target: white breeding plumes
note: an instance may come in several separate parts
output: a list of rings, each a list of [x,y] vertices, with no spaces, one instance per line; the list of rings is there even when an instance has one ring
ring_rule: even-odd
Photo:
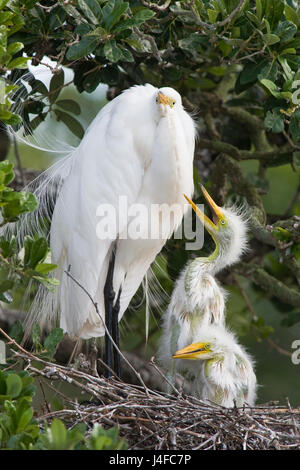
[[[148,85],[131,87],[105,106],[91,124],[80,144],[70,155],[50,169],[37,182],[36,194],[40,203],[39,210],[32,216],[26,218],[27,227],[35,220],[35,228],[40,228],[40,214],[47,216],[48,209],[53,210],[50,233],[50,245],[52,253],[52,262],[59,266],[53,275],[60,280],[60,284],[55,293],[47,292],[41,287],[33,309],[28,318],[28,328],[35,322],[42,324],[60,317],[60,326],[68,333],[85,339],[104,335],[104,327],[89,298],[77,284],[64,273],[69,270],[72,275],[93,297],[104,319],[105,305],[103,293],[112,252],[116,252],[112,286],[115,294],[114,303],[119,293],[120,306],[117,318],[121,319],[131,299],[138,288],[150,265],[162,248],[166,240],[179,225],[187,207],[182,194],[193,195],[193,163],[195,132],[194,122],[183,108],[180,95],[173,88],[158,88]],[[123,214],[119,214],[119,196],[126,196],[128,205],[143,204],[148,210],[152,204],[178,204],[181,210],[166,222],[159,214],[152,223],[162,229],[163,236],[158,239],[143,239],[148,227],[148,220],[140,221],[140,239],[126,238],[129,221]],[[120,222],[112,239],[99,239],[96,230],[99,219],[96,212],[104,204],[112,205]]]
[[[194,330],[204,329],[210,325],[225,326],[225,307],[226,293],[215,278],[215,274],[238,260],[245,250],[247,245],[247,220],[244,212],[234,208],[219,208],[202,186],[203,193],[213,213],[212,221],[198,208],[189,199],[190,203],[206,229],[212,237],[216,246],[214,252],[207,258],[200,257],[190,262],[183,270],[175,285],[169,306],[163,318],[163,334],[160,342],[159,355],[161,363],[174,375],[176,370],[181,371],[182,361],[173,362],[172,357],[175,351],[193,342]]]
[[[213,402],[225,407],[242,406],[246,404],[251,406],[254,405],[256,394],[256,378],[252,359],[242,346],[239,345],[234,335],[223,327],[214,325],[205,328],[201,327],[194,330],[192,336],[192,343],[176,352],[173,357],[177,361],[182,363],[182,368],[186,367],[192,386],[192,392],[206,402]]]

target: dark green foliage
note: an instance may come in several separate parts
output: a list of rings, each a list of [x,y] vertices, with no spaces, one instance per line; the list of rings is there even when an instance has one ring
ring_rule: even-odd
[[[24,241],[24,256],[20,256],[21,247],[18,246],[16,236],[7,236],[2,234],[0,237],[0,254],[1,268],[3,275],[0,281],[0,300],[7,303],[11,303],[12,299],[10,290],[22,280],[34,279],[42,283],[50,289],[57,284],[57,280],[48,277],[48,273],[55,269],[56,265],[44,261],[47,256],[49,251],[48,244],[44,238],[39,238],[35,239],[27,236]],[[19,192],[7,186],[14,178],[13,164],[6,160],[0,162],[0,213],[1,219],[0,226],[2,227],[11,222],[17,221],[22,214],[33,211],[37,208],[37,201],[35,197],[32,193],[23,191]]]
[[[100,426],[94,426],[89,433],[87,427],[88,426],[83,423],[68,429],[62,421],[55,418],[49,426],[46,422],[40,427],[34,417],[34,411],[32,405],[32,401],[35,391],[33,380],[26,371],[17,372],[9,371],[5,372],[0,370],[0,449],[21,450],[109,450],[113,449],[124,450],[127,448],[125,441],[119,437],[119,433],[117,428],[113,428],[105,430]]]

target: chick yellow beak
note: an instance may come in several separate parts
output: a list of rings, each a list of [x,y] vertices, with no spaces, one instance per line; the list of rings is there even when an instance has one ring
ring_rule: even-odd
[[[166,95],[162,94],[164,93],[159,92],[157,96],[157,102],[166,106],[169,105],[172,109],[174,105],[174,100]]]
[[[214,232],[217,228],[217,226],[218,220],[224,217],[224,215],[221,208],[216,204],[209,194],[205,188],[201,184],[201,189],[205,198],[209,205],[212,211],[213,215],[213,221],[202,212],[195,204],[192,200],[190,200],[185,194],[184,196],[188,202],[192,207],[197,216],[198,216],[209,232],[212,229]]]
[[[189,345],[184,348],[179,350],[172,356],[173,358],[182,359],[197,359],[210,351],[209,346],[207,343],[194,343]]]

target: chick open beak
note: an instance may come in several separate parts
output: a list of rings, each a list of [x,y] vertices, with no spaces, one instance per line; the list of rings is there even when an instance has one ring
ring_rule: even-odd
[[[164,93],[159,92],[157,96],[157,102],[166,106],[168,105],[172,108],[174,105],[174,100],[166,95],[162,94]]]
[[[213,230],[213,231],[217,230],[217,224],[220,218],[224,217],[222,210],[214,201],[209,194],[205,188],[201,184],[201,189],[205,198],[209,205],[212,212],[212,220],[203,213],[196,205],[196,204],[185,195],[184,195],[186,199],[192,207],[197,216],[198,216],[208,231]]]
[[[173,358],[182,359],[197,359],[202,355],[210,351],[208,349],[206,343],[194,343],[189,345],[184,348],[179,350],[172,356]]]

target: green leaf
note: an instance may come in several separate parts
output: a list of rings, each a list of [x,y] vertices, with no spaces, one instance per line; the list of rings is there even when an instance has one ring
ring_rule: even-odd
[[[128,8],[130,3],[126,2],[111,0],[109,0],[105,6],[102,11],[103,13],[103,19],[105,27],[108,31],[110,31],[116,23],[117,23]]]
[[[267,113],[264,122],[265,126],[267,130],[271,130],[274,133],[279,133],[283,131],[284,129],[284,117],[277,108],[276,110],[268,111]]]
[[[62,450],[66,449],[67,441],[67,430],[64,424],[60,420],[56,419],[54,419],[51,424],[50,428],[51,432],[51,441],[52,445],[51,448],[57,450]]]
[[[256,15],[258,19],[259,22],[261,22],[262,18],[262,11],[263,13],[262,6],[262,0],[256,0]]]
[[[255,83],[259,74],[260,74],[262,70],[268,63],[269,62],[265,59],[262,60],[256,63],[250,63],[246,65],[240,74],[240,81],[241,85],[243,85],[251,83]]]
[[[54,328],[51,332],[46,338],[44,342],[44,348],[52,353],[54,353],[59,343],[62,339],[64,335],[64,333],[62,329],[60,328]]]
[[[287,80],[291,80],[292,79],[294,74],[289,65],[286,58],[279,55],[277,58],[283,69],[285,76]]]
[[[13,373],[7,376],[6,381],[6,394],[10,396],[12,399],[17,398],[20,394],[22,390],[22,381],[18,375]]]
[[[5,161],[0,162],[0,170],[3,175],[4,175],[3,179],[1,179],[1,183],[3,183],[6,185],[10,183],[13,180],[14,176],[13,167],[13,163],[12,163],[7,160],[3,160]]]
[[[208,72],[216,76],[223,76],[225,75],[227,70],[226,67],[220,66],[212,66],[207,69]]]
[[[118,47],[121,51],[121,55],[122,53],[120,60],[126,62],[134,62],[134,58],[132,54],[128,49],[123,46],[119,44]]]
[[[272,81],[273,82],[275,82],[277,77],[278,71],[278,64],[276,61],[272,61],[272,62],[267,63],[261,70],[257,77],[260,81],[263,79],[268,79]]]
[[[22,191],[23,192],[19,192],[9,191],[2,195],[2,202],[6,203],[2,208],[2,212],[4,219],[8,221],[13,220],[18,216],[23,213],[28,212],[35,210],[38,204],[35,196],[31,193]]]
[[[31,334],[31,336],[33,344],[35,350],[40,349],[41,349],[41,329],[39,324],[35,323],[33,326]]]
[[[276,226],[272,231],[272,233],[275,237],[281,241],[287,242],[290,241],[292,236],[290,232],[287,230],[279,226]]]
[[[100,72],[101,81],[111,86],[116,85],[119,81],[120,77],[120,73],[118,67],[114,65],[109,65],[107,66],[102,68]]]
[[[27,69],[27,63],[30,58],[28,57],[18,57],[12,60],[7,64],[7,68],[10,69]]]
[[[2,255],[4,258],[8,258],[15,254],[17,251],[17,241],[15,236],[10,237],[10,239],[8,240],[3,236],[1,237],[0,238],[0,251]]]
[[[274,30],[276,27],[283,14],[285,5],[283,1],[281,0],[266,0],[266,18],[268,21],[270,25],[271,30]]]
[[[217,10],[207,9],[207,13],[209,20],[209,22],[213,24],[214,23],[215,23],[217,19],[220,12],[221,11]]]
[[[206,46],[207,42],[205,37],[198,33],[193,33],[188,36],[178,41],[178,44],[181,49],[188,51],[193,54],[193,51],[199,51],[201,47]]]
[[[57,265],[55,264],[45,263],[41,263],[35,266],[35,271],[36,271],[41,274],[46,275],[53,270],[57,268]]]
[[[58,96],[59,95],[64,84],[64,72],[62,68],[59,72],[54,74],[50,82],[49,96],[49,100],[51,104],[55,102]]]
[[[19,319],[13,325],[9,333],[10,337],[14,339],[17,343],[21,343],[22,340],[24,335],[24,332],[22,324]]]
[[[263,79],[259,81],[269,90],[271,94],[277,98],[281,98],[280,91],[275,83],[268,79]]]
[[[98,0],[78,0],[78,5],[88,20],[89,19],[93,24],[97,25],[101,19],[102,15],[101,7],[97,1]]]
[[[110,40],[105,43],[103,50],[104,53],[106,58],[111,62],[116,62],[120,59],[122,55],[122,51],[121,50],[117,45],[116,41],[114,40]]]
[[[278,26],[275,31],[276,33],[280,38],[282,42],[286,42],[292,39],[296,33],[297,29],[296,25],[289,21],[280,21]]]
[[[13,42],[8,46],[7,51],[9,54],[13,55],[22,50],[24,47],[23,43],[19,42]]]
[[[82,138],[84,134],[84,130],[80,122],[78,121],[73,117],[69,114],[59,110],[60,109],[55,109],[55,113],[57,117],[58,122],[59,121],[61,120],[68,127],[71,132],[79,138],[81,139]]]
[[[279,42],[280,41],[280,37],[274,34],[268,33],[267,34],[263,34],[263,39],[266,44],[269,45],[269,46]]]
[[[42,81],[38,80],[34,80],[34,83],[33,81],[32,86],[34,90],[34,92],[38,92],[45,96],[49,95],[48,94],[48,90],[44,83]]]
[[[101,81],[101,70],[99,74],[99,70],[97,69],[92,72],[87,74],[83,81],[83,89],[89,93],[93,92],[98,86]]]
[[[1,115],[2,114],[0,110],[0,118],[0,119],[4,121],[6,125],[7,124],[13,126],[14,126],[18,125],[22,123],[22,121],[21,117],[15,114],[11,113],[9,118],[3,118]]]
[[[67,111],[71,112],[74,114],[78,115],[81,113],[81,109],[78,103],[73,100],[67,99],[63,99],[65,100],[60,100],[56,102],[56,105],[62,108]]]
[[[33,409],[31,406],[27,406],[27,409],[21,411],[23,412],[19,414],[18,421],[18,426],[16,431],[19,432],[20,432],[26,429],[26,428],[31,421],[33,417]],[[17,409],[17,414],[18,412],[18,407]]]
[[[28,236],[26,236],[24,242],[25,251],[24,258],[24,265],[26,268],[35,269],[37,264],[42,262],[46,257],[48,252],[48,248],[47,241],[43,238],[39,238],[35,240]]]
[[[131,18],[130,19],[126,19],[119,23],[115,26],[114,31],[120,32],[127,29],[131,29],[133,27],[137,27],[155,16],[155,12],[151,10],[147,9],[141,9]]]
[[[291,22],[295,24],[297,26],[299,26],[300,20],[300,19],[297,14],[296,10],[292,7],[290,5],[286,4],[284,7],[284,11],[286,19]]]
[[[76,60],[85,57],[94,51],[98,44],[100,38],[96,35],[97,36],[91,35],[86,35],[76,44],[72,45],[68,50],[66,55],[67,59],[72,60]]]

